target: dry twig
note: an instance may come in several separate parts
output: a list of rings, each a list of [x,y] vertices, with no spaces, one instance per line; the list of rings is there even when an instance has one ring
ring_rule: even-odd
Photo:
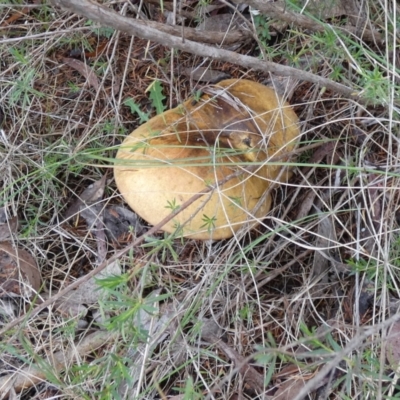
[[[189,52],[200,56],[207,57],[217,60],[229,62],[236,65],[264,72],[269,72],[283,76],[292,76],[303,81],[311,82],[336,92],[348,98],[358,99],[358,93],[351,88],[323,77],[301,70],[248,56],[242,55],[235,52],[209,46],[180,38],[158,30],[153,27],[145,25],[137,20],[121,16],[116,12],[101,5],[91,0],[53,0],[54,4],[106,26],[111,27],[117,30],[165,45],[177,49]]]

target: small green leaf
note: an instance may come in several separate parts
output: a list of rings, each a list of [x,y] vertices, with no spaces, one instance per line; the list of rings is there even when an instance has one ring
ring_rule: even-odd
[[[149,97],[152,102],[152,103],[156,110],[156,113],[159,114],[163,113],[166,108],[166,107],[163,103],[166,97],[162,94],[162,86],[160,82],[161,81],[156,80],[149,86],[148,91],[150,92],[150,96]]]
[[[172,213],[173,212],[179,209],[181,205],[177,204],[175,197],[174,199],[170,201],[171,200],[167,200],[167,206],[166,204],[165,208],[171,209]]]
[[[215,230],[215,223],[217,219],[215,216],[209,217],[207,215],[203,214],[202,221],[205,223],[200,227],[202,228],[207,227],[208,232],[211,232],[214,228]]]
[[[151,305],[147,304],[143,304],[141,308],[147,313],[151,315],[155,315],[157,313],[158,309],[155,307]]]
[[[139,122],[142,123],[147,122],[149,119],[149,114],[142,111],[132,98],[129,98],[125,100],[123,104],[129,107],[131,111],[132,114],[136,113],[139,116],[140,120]]]

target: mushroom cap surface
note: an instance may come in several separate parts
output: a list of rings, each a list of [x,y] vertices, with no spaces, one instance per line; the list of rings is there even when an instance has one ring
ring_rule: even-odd
[[[278,179],[282,181],[287,180],[287,174],[280,174],[281,165],[268,165],[267,160],[294,149],[299,132],[297,116],[289,104],[284,101],[271,89],[253,81],[229,79],[204,88],[201,96],[193,97],[177,107],[156,116],[136,129],[124,140],[117,153],[114,172],[117,187],[130,207],[146,221],[155,225],[195,194],[236,172],[236,176],[194,202],[161,228],[167,232],[176,232],[185,237],[204,240],[229,238],[245,223],[255,226],[271,208],[271,195],[265,193],[271,184]]]

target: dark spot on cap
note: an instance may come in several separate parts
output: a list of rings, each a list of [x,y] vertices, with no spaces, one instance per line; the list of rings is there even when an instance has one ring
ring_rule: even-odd
[[[250,137],[247,137],[243,139],[243,142],[246,146],[251,147],[251,141]]]

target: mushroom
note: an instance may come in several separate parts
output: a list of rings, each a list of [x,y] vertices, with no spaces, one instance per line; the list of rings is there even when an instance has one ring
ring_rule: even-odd
[[[234,177],[194,202],[161,228],[168,233],[177,232],[185,237],[204,240],[230,238],[245,222],[255,227],[271,208],[271,196],[266,191],[273,182],[286,180],[289,174],[281,173],[281,165],[269,165],[267,160],[293,150],[299,133],[298,119],[291,106],[280,98],[274,90],[249,80],[228,79],[204,88],[201,95],[192,97],[177,107],[156,116],[135,130],[124,140],[117,153],[114,170],[117,187],[130,207],[145,220],[153,225],[159,222],[195,194],[238,171]]]

